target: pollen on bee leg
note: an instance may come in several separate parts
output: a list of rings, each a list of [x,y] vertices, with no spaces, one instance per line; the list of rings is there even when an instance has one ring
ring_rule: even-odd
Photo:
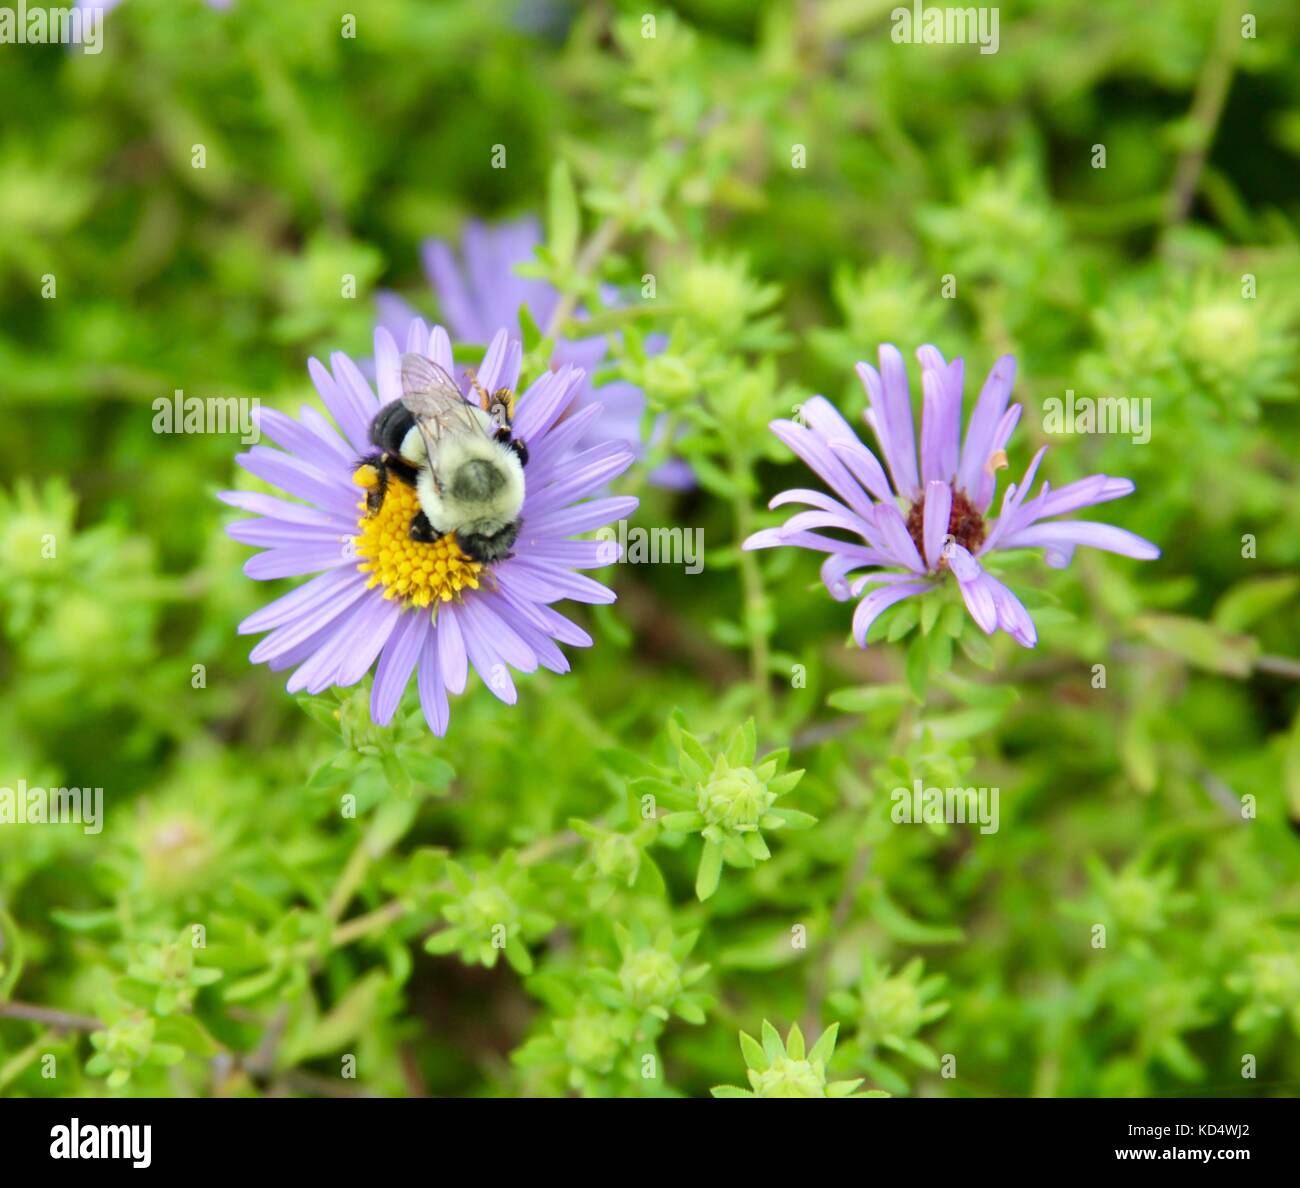
[[[363,464],[353,474],[352,481],[357,485],[367,489],[372,489],[379,484],[379,474],[376,468],[370,464]]]

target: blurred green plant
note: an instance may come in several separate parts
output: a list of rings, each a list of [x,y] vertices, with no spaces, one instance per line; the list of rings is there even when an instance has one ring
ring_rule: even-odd
[[[0,153],[0,456],[0,1093],[11,1095],[860,1095],[1294,1094],[1300,1083],[1300,617],[1300,401],[1300,203],[1293,182],[1300,150],[1300,12],[1279,0],[1256,2],[1249,37],[1229,5],[1024,0],[998,53],[894,44],[878,5],[712,2],[645,12],[642,6],[363,0],[353,38],[306,0],[241,0],[230,8],[131,0],[109,13],[103,54],[7,46]],[[442,318],[419,264],[426,236],[456,240],[467,218],[542,217],[546,242],[520,269],[559,291],[553,316],[520,311],[527,374],[550,367],[556,341],[604,335],[610,348],[594,379],[642,389],[645,457],[613,492],[642,498],[633,527],[700,530],[704,568],[626,564],[609,571],[620,600],[579,617],[597,646],[570,650],[571,676],[529,675],[514,707],[470,687],[445,741],[432,740],[413,695],[386,729],[369,720],[369,684],[298,699],[248,656],[236,624],[286,586],[249,582],[213,491],[232,482],[236,435],[155,432],[152,402],[184,394],[247,398],[292,414],[313,397],[303,360],[339,349],[368,357],[379,286]],[[1031,565],[1013,576],[1041,636],[1032,653],[975,630],[950,587],[881,615],[861,652],[807,555],[742,553],[738,542],[777,518],[762,505],[798,471],[767,425],[821,391],[857,424],[866,403],[852,367],[884,341],[937,344],[974,374],[1013,352],[1024,411],[1008,474],[1050,444],[1055,487],[1095,471],[1136,480],[1114,521],[1161,544],[1162,560],[1142,568],[1083,553],[1063,573]],[[892,792],[915,783],[999,789],[998,831],[893,820]],[[1150,398],[1152,438],[1049,432],[1043,403],[1064,394]],[[16,822],[18,789],[103,788],[103,830]],[[671,458],[688,463],[695,486],[669,490],[649,478]],[[749,1089],[732,1088],[739,1031]]]

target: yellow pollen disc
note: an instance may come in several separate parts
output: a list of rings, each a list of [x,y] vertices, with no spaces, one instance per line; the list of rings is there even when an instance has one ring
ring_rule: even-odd
[[[359,571],[370,574],[368,587],[382,586],[386,599],[396,599],[421,608],[458,597],[465,588],[478,589],[481,564],[464,556],[452,532],[429,544],[410,539],[410,522],[420,509],[415,490],[400,480],[389,477],[381,509],[371,515],[364,500],[359,506],[358,534],[354,539]],[[365,465],[354,476],[354,482],[363,487],[373,487],[379,479],[373,468]]]

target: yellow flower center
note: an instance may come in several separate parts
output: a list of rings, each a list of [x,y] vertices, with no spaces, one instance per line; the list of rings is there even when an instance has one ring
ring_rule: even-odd
[[[385,599],[401,599],[409,605],[426,608],[432,603],[450,601],[466,588],[477,589],[482,565],[464,556],[452,532],[430,543],[410,539],[410,522],[420,509],[415,490],[390,475],[381,507],[372,515],[364,499],[359,505],[358,535],[353,538],[360,572],[371,574],[367,588],[382,586]],[[354,483],[369,490],[375,487],[380,479],[374,467],[365,464],[353,476]]]

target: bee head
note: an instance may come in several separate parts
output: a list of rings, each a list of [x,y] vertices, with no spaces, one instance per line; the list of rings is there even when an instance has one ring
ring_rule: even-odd
[[[493,497],[505,484],[506,480],[500,468],[485,459],[471,458],[463,463],[456,472],[451,483],[451,493],[456,499],[466,502],[485,502]]]

